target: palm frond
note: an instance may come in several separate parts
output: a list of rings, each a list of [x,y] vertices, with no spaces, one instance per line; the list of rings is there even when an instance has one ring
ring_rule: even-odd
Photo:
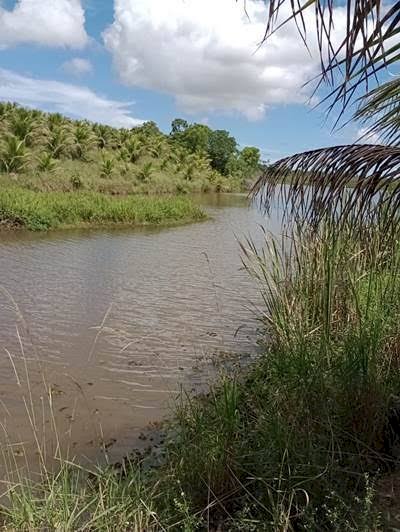
[[[400,205],[400,147],[377,145],[353,144],[314,150],[294,155],[278,161],[269,166],[253,187],[252,194],[265,208],[268,213],[275,201],[284,208],[284,218],[299,218],[312,223],[318,223],[322,218],[332,214],[338,219],[351,219],[355,221],[371,220],[384,208],[389,217],[397,218]]]
[[[361,99],[359,108],[355,115],[355,119],[366,125],[365,132],[365,137],[367,138],[373,135],[378,135],[382,142],[389,144],[400,145],[400,76],[390,81],[379,86],[372,90]]]
[[[314,10],[321,65],[321,80],[333,85],[333,106],[339,102],[344,110],[362,84],[366,91],[370,90],[369,84],[370,78],[376,78],[378,72],[400,59],[400,0],[396,1],[385,9],[381,0],[348,0],[344,4],[330,0],[269,0],[269,11],[265,34],[263,41],[267,40],[274,33],[287,23],[294,20],[301,37],[306,46],[308,37],[305,12],[310,9]],[[337,25],[338,8],[346,8],[346,29],[344,37],[336,44],[334,36]],[[281,12],[287,4],[290,8],[290,15],[282,22]]]

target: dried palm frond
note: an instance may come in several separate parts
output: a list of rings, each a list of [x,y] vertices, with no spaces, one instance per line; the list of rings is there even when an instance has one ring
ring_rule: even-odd
[[[313,150],[288,157],[268,166],[253,188],[252,195],[260,201],[268,212],[275,198],[284,208],[284,216],[288,218],[293,217],[316,223],[326,216],[333,214],[337,220],[351,218],[352,222],[370,220],[383,209],[392,217],[397,217],[400,205],[400,147],[377,145],[354,144]]]
[[[372,90],[361,100],[361,104],[355,115],[356,119],[367,125],[365,132],[366,139],[372,135],[378,135],[381,141],[388,144],[400,145],[400,76],[390,81],[379,86]]]
[[[332,106],[339,102],[344,109],[362,84],[368,92],[370,78],[376,78],[378,72],[399,60],[400,56],[400,1],[395,1],[386,8],[380,0],[347,0],[344,4],[330,0],[269,0],[269,11],[264,40],[268,40],[269,36],[277,31],[289,21],[294,20],[304,43],[307,47],[307,25],[305,19],[305,11],[314,9],[317,37],[321,63],[321,79],[329,83],[334,87],[332,92],[333,100]],[[337,45],[334,38],[338,8],[346,9],[346,32]],[[281,23],[281,13],[288,4],[292,13]]]

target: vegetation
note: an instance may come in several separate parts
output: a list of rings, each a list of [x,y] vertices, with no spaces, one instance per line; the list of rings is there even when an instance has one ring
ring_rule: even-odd
[[[68,226],[77,226],[83,224],[99,225],[108,224],[141,225],[150,225],[166,224],[202,220],[205,216],[201,209],[186,198],[135,196],[116,198],[97,193],[85,192],[63,193],[57,192],[39,193],[15,187],[0,191],[0,218],[2,225],[14,227],[22,227],[32,230],[45,230]]]
[[[286,1],[270,0],[265,42],[266,46],[272,34],[290,21],[294,21],[304,44],[312,33],[306,31],[310,24],[306,17],[313,10],[321,63],[321,70],[315,90],[319,89],[324,82],[328,85],[328,91],[321,100],[322,104],[328,104],[328,113],[339,110],[335,123],[349,119],[348,112],[355,108],[352,118],[361,122],[363,133],[362,140],[368,144],[355,144],[309,151],[280,160],[268,167],[255,186],[255,192],[264,191],[267,204],[275,188],[278,174],[289,185],[285,200],[303,203],[300,192],[304,184],[312,184],[313,190],[309,195],[313,204],[308,214],[315,215],[324,190],[328,192],[323,208],[330,206],[334,209],[346,199],[349,181],[356,185],[353,199],[363,196],[367,203],[359,212],[368,212],[376,206],[373,198],[377,195],[380,203],[390,196],[392,203],[398,202],[400,147],[400,76],[390,73],[387,68],[396,69],[399,59],[398,35],[400,31],[400,8],[398,3],[383,8],[381,1],[371,3],[365,0],[357,4],[349,0],[342,6],[346,11],[346,31],[341,39],[334,35],[339,10],[334,2],[315,0],[295,5]],[[284,23],[280,24],[282,11],[287,9],[291,15],[284,14]],[[371,144],[374,138],[385,145]],[[388,187],[393,190],[387,195]]]
[[[181,145],[193,153],[202,154],[208,158],[213,169],[224,175],[231,175],[237,178],[246,179],[250,180],[260,168],[260,152],[258,148],[252,147],[245,147],[239,152],[236,140],[227,131],[221,130],[214,130],[203,124],[188,124],[184,119],[176,119],[172,122],[171,137]]]
[[[382,133],[387,145],[347,146],[316,150],[287,158],[268,167],[255,189],[268,209],[283,178],[288,185],[279,189],[289,227],[285,237],[277,240],[266,234],[266,246],[259,251],[250,240],[243,244],[244,263],[260,284],[264,300],[262,356],[254,366],[238,375],[229,374],[203,398],[184,397],[171,423],[162,461],[152,470],[147,460],[94,474],[81,483],[75,480],[82,470],[64,467],[56,478],[33,488],[22,481],[10,489],[10,505],[2,511],[6,529],[64,528],[102,530],[179,530],[352,531],[371,532],[388,529],[387,516],[380,512],[380,482],[387,474],[399,476],[400,364],[400,279],[398,103],[399,79],[380,85],[366,95],[356,116],[374,120],[370,130]],[[399,31],[398,3],[383,11],[379,2],[347,2],[347,35],[336,49],[331,38],[334,17],[333,4],[317,0],[290,7],[305,40],[304,10],[314,6],[322,58],[322,76],[333,83],[333,103],[347,107],[354,92],[380,70],[398,59],[398,45],[385,46]],[[180,120],[173,123],[173,134],[194,153],[212,149],[205,126],[193,128]],[[271,0],[267,38],[284,2]],[[399,529],[398,520],[390,529]],[[328,59],[322,55],[328,48]]]
[[[399,402],[400,378],[398,352],[400,341],[400,252],[398,240],[371,227],[355,237],[353,225],[347,223],[339,229],[326,220],[316,231],[295,227],[282,243],[266,234],[266,247],[259,251],[250,241],[243,244],[244,263],[258,281],[265,301],[263,354],[254,366],[236,374],[230,370],[203,398],[183,397],[169,426],[161,460],[154,457],[136,458],[120,467],[97,470],[91,474],[65,463],[56,477],[50,476],[39,487],[21,479],[10,491],[10,505],[2,510],[6,529],[30,530],[55,528],[101,530],[252,530],[279,531],[312,530],[368,532],[384,530],[384,520],[378,508],[380,475],[397,470],[400,407]]]
[[[247,186],[259,173],[259,151],[255,148],[238,149],[236,140],[225,131],[213,131],[208,127],[197,124],[187,125],[187,131],[176,132],[176,124],[179,120],[174,120],[171,135],[163,134],[152,121],[132,129],[117,129],[109,126],[82,121],[71,120],[59,114],[49,114],[20,107],[15,104],[0,103],[0,183],[2,187],[15,183],[22,187],[37,191],[70,191],[78,188],[108,194],[150,194],[245,190]],[[198,128],[206,135],[202,144],[198,138]],[[248,157],[248,149],[252,150],[253,157]]]

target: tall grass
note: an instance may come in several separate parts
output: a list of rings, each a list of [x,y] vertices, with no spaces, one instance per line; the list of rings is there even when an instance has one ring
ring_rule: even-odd
[[[153,225],[200,220],[205,217],[204,213],[187,198],[136,196],[118,198],[90,192],[56,193],[58,192],[38,193],[15,187],[0,190],[0,224],[12,226],[20,226],[32,230],[46,230],[66,226],[75,226],[81,224],[101,225],[106,224]]]
[[[162,463],[152,470],[137,463],[121,476],[119,471],[108,470],[97,475],[94,483],[87,477],[77,484],[66,483],[61,475],[37,493],[15,485],[9,508],[3,511],[6,526],[22,529],[31,523],[38,527],[71,524],[72,514],[76,528],[99,530],[140,530],[341,531],[384,531],[384,524],[376,506],[377,478],[398,467],[400,371],[400,252],[398,234],[381,232],[377,226],[364,227],[355,234],[352,225],[334,225],[328,221],[317,228],[295,227],[279,240],[265,233],[265,246],[260,251],[250,240],[242,245],[245,265],[258,282],[264,298],[262,356],[246,374],[227,375],[203,397],[182,396],[171,421]],[[68,513],[55,512],[66,507],[68,499]],[[123,525],[119,515],[130,525]]]
[[[154,504],[151,486],[144,483],[136,465],[125,464],[124,469],[120,471],[109,469],[97,470],[90,473],[81,469],[77,466],[64,463],[56,474],[40,485],[34,485],[27,480],[15,485],[9,490],[9,504],[3,510],[2,515],[6,529],[26,531],[41,530],[90,530],[107,531],[118,530],[149,531],[161,529],[156,514],[153,509]]]
[[[352,228],[325,223],[316,233],[297,228],[279,241],[266,234],[266,247],[260,251],[249,241],[243,247],[246,265],[259,281],[265,304],[263,320],[265,334],[264,355],[245,378],[227,378],[205,401],[193,400],[185,402],[179,410],[175,440],[170,444],[169,473],[175,478],[192,503],[192,512],[200,511],[206,522],[216,526],[223,522],[233,530],[379,530],[380,526],[373,499],[375,475],[397,466],[396,447],[400,438],[398,397],[400,390],[399,354],[400,338],[400,252],[398,240],[371,227],[355,238]]]

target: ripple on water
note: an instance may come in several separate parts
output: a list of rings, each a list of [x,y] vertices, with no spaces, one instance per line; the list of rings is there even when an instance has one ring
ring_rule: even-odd
[[[12,301],[5,293],[0,293],[0,343],[3,353],[0,363],[0,403],[9,437],[24,442],[28,456],[33,453],[32,435],[22,395],[31,396],[34,410],[48,412],[47,394],[51,386],[58,430],[65,434],[74,454],[95,458],[100,453],[100,440],[113,438],[118,441],[107,451],[117,457],[129,450],[134,436],[141,427],[163,415],[172,397],[179,391],[180,384],[193,378],[192,368],[200,358],[208,356],[217,350],[239,353],[254,351],[256,322],[251,307],[259,301],[256,288],[242,268],[237,237],[251,236],[262,238],[256,226],[265,221],[255,209],[248,208],[244,198],[221,198],[222,204],[208,207],[213,219],[203,223],[159,230],[86,230],[51,233],[44,235],[17,233],[0,236],[0,258],[1,284],[12,297]],[[50,425],[41,412],[42,426]],[[28,378],[23,357],[29,370]]]

